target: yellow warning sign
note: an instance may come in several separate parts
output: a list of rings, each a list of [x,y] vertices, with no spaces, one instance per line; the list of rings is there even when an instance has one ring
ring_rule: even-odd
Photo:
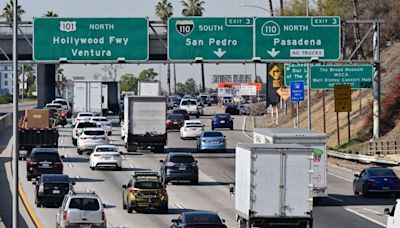
[[[279,79],[280,75],[281,77],[281,72],[282,72],[280,68],[276,65],[274,65],[269,72],[269,75],[276,80]]]
[[[350,112],[352,111],[351,94],[351,86],[348,84],[345,84],[341,85],[335,85],[334,88],[335,109],[335,112]]]

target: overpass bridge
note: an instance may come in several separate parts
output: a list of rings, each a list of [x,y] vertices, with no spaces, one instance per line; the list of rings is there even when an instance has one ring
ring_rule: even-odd
[[[55,97],[55,64],[35,62],[32,58],[33,50],[33,22],[20,22],[19,26],[17,42],[18,42],[18,60],[22,63],[30,63],[37,64],[37,77],[38,107],[44,107],[46,103],[51,102]],[[146,63],[158,63],[167,61],[167,32],[166,27],[162,22],[154,21],[149,21],[149,61]],[[12,64],[12,27],[8,24],[4,22],[0,22],[0,64]]]

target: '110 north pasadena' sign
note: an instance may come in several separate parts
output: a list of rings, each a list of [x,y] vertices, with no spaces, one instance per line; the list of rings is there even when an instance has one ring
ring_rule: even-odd
[[[216,60],[220,61],[229,60],[251,60],[253,57],[253,28],[254,18],[217,18],[195,17],[187,17],[177,18],[173,17],[168,20],[168,56],[169,60],[178,61],[186,61],[195,60],[200,57],[204,60]]]
[[[34,45],[33,58],[37,61],[56,61],[65,60],[69,62],[77,61],[94,62],[123,60],[128,61],[147,61],[149,50],[148,39],[148,18],[34,18]]]

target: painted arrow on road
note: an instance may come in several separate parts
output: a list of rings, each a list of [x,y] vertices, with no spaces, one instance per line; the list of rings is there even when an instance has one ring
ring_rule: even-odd
[[[217,51],[213,51],[220,59],[226,52],[227,51],[222,51],[221,47],[220,49],[219,47]]]
[[[271,55],[272,58],[273,56],[273,58],[277,56],[280,52],[281,51],[276,51],[275,48],[271,48],[273,49],[271,51],[267,51],[267,53]]]

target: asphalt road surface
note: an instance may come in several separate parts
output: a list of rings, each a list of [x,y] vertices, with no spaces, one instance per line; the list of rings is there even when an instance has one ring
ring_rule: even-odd
[[[60,135],[59,152],[67,157],[64,160],[64,172],[70,176],[77,183],[74,189],[83,191],[88,190],[95,191],[106,205],[106,214],[108,227],[144,227],[151,228],[170,227],[172,218],[177,218],[182,211],[205,210],[217,211],[226,221],[227,227],[237,227],[234,210],[234,200],[229,193],[229,183],[234,182],[234,162],[235,156],[234,149],[237,143],[249,143],[253,140],[242,131],[244,121],[244,117],[236,116],[234,122],[234,130],[221,130],[226,137],[228,151],[224,153],[196,153],[195,140],[180,140],[178,132],[169,132],[168,137],[168,151],[190,151],[194,153],[200,169],[199,185],[181,184],[168,184],[167,189],[169,196],[169,214],[145,213],[137,213],[129,214],[123,210],[121,200],[122,190],[121,186],[127,183],[133,171],[138,170],[152,170],[159,171],[160,165],[159,160],[164,159],[165,155],[144,151],[124,154],[123,171],[96,170],[91,172],[88,163],[88,155],[78,155],[71,141],[71,127],[59,128]],[[387,218],[382,214],[384,207],[390,207],[395,200],[391,198],[366,198],[352,195],[352,173],[339,167],[329,167],[328,184],[330,197],[319,202],[319,206],[314,206],[314,227],[329,228],[345,228],[360,227],[367,228],[384,227]],[[55,227],[55,216],[57,208],[37,208],[34,202],[34,186],[26,180],[26,169],[25,162],[21,162],[19,167],[21,183],[30,203],[39,219],[43,227]],[[122,151],[126,151],[123,147],[123,142],[120,138],[120,132],[118,127],[113,127],[112,144],[118,145]],[[206,129],[210,129],[210,116],[201,117]]]

